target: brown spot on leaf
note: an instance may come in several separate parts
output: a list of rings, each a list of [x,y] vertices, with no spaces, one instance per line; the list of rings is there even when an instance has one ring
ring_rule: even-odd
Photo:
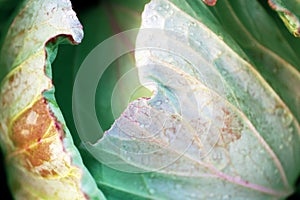
[[[296,37],[300,37],[300,26],[297,30],[297,31],[294,32],[294,36]]]
[[[242,130],[243,129],[243,125],[239,118],[236,114],[230,112],[228,109],[224,108],[222,110],[224,114],[224,124],[221,130],[221,136],[223,144],[223,145],[227,145],[230,143],[235,141],[236,140],[240,139]]]
[[[27,150],[25,158],[29,162],[27,167],[29,168],[39,166],[43,164],[45,162],[50,161],[51,157],[50,144],[51,146],[52,141],[41,141],[43,142],[35,143],[37,144],[33,146],[28,149]]]
[[[51,124],[52,119],[46,103],[44,103],[43,99],[41,99],[36,102],[35,102],[33,106],[28,109],[17,118],[14,122],[12,126],[12,132],[11,137],[16,147],[21,148],[23,148],[35,142],[40,138],[42,138],[49,128]]]
[[[57,129],[53,118],[49,128],[45,131],[43,138],[34,138],[36,139],[23,148],[18,150],[22,152],[20,156],[21,159],[27,169],[44,177],[52,176],[57,174],[56,170],[60,171],[61,164],[65,162],[63,158],[64,151],[62,142],[60,138],[63,134],[63,129],[59,130]],[[39,167],[42,166],[42,168]]]
[[[14,74],[12,74],[9,78],[9,83],[12,84],[10,83],[14,82],[15,78]]]
[[[61,127],[60,123],[58,123],[50,110],[47,101],[43,98],[38,99],[32,106],[15,119],[12,125],[12,131],[11,138],[14,143],[16,150],[15,154],[19,155],[20,160],[23,164],[25,168],[44,177],[56,175],[56,170],[59,170],[61,163],[65,163],[64,162],[62,154],[64,154],[63,143],[62,145],[61,139],[64,133]]]
[[[43,169],[41,170],[40,171],[40,175],[43,177],[47,177],[57,175],[57,173],[53,170],[49,170],[51,171]]]

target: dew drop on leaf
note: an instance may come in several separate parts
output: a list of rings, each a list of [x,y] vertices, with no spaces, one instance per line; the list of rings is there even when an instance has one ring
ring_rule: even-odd
[[[155,192],[155,190],[151,188],[150,190],[149,188],[149,193],[153,195]]]

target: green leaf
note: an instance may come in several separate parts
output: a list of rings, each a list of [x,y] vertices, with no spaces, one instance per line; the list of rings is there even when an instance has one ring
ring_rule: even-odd
[[[299,37],[300,37],[300,2],[296,0],[269,0],[268,2],[271,8],[275,10],[278,14],[288,29],[294,36]]]
[[[234,3],[229,3],[231,2],[226,0],[218,3],[214,8],[216,15],[228,33],[230,33],[247,54],[254,66],[269,83],[279,96],[283,99],[298,121],[300,121],[300,89],[298,86],[300,83],[300,60],[298,54],[300,42],[299,40],[295,40],[292,35],[284,35],[285,30],[278,28],[274,21],[257,1],[238,1]],[[294,48],[289,42],[290,39],[294,43]],[[225,10],[228,12],[221,12]]]
[[[137,47],[151,46],[156,48],[136,52],[136,58],[140,80],[147,87],[149,82],[157,84],[152,99],[139,99],[132,102],[121,116],[96,144],[85,144],[89,151],[104,164],[93,172],[98,184],[109,191],[133,195],[135,199],[209,199],[284,199],[293,192],[294,185],[300,171],[300,146],[300,132],[299,123],[296,118],[298,105],[293,99],[297,93],[299,83],[297,67],[299,63],[297,55],[291,47],[282,37],[280,31],[275,32],[275,36],[268,37],[261,34],[262,29],[255,29],[255,24],[261,22],[255,17],[260,16],[267,18],[259,25],[266,24],[266,28],[270,28],[268,17],[263,9],[255,1],[223,2],[213,11],[200,1],[189,0],[185,1],[173,0],[152,0],[144,9],[141,28],[155,28],[170,31],[166,32],[156,30],[159,34],[146,34],[141,30],[137,40]],[[272,72],[274,63],[278,64],[284,75],[280,76],[276,72]],[[232,22],[239,25],[235,29],[242,29],[229,31],[225,28]],[[285,78],[293,83],[282,85]],[[263,78],[267,76],[274,89]],[[268,59],[259,58],[257,54],[261,54]],[[123,180],[131,180],[132,184],[128,184]],[[278,37],[283,40],[274,44]],[[254,48],[258,48],[258,53],[254,53]],[[281,98],[275,91],[280,92]],[[268,65],[272,69],[265,69]],[[246,4],[245,8],[240,4]]]
[[[0,101],[0,143],[5,156],[9,185],[13,195],[17,199],[82,199],[86,198],[97,199],[106,199],[97,188],[93,179],[83,164],[80,156],[74,144],[54,97],[54,89],[51,78],[51,63],[55,58],[58,44],[64,42],[76,44],[80,43],[83,36],[82,27],[73,10],[70,1],[49,1],[37,0],[35,1],[25,1],[20,5],[20,9],[9,28],[3,43],[0,55],[1,76]]]

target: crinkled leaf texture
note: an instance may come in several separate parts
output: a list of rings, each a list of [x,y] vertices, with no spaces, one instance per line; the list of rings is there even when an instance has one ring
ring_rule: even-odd
[[[191,0],[152,0],[144,9],[141,28],[154,28],[162,30],[161,34],[146,34],[141,30],[136,43],[137,47],[151,46],[156,48],[136,52],[136,60],[141,81],[147,88],[151,82],[156,94],[150,99],[142,98],[132,102],[108,132],[96,144],[86,144],[87,148],[108,166],[94,169],[103,172],[96,177],[98,184],[112,189],[126,191],[137,198],[170,199],[283,199],[292,193],[294,185],[300,171],[300,134],[299,123],[289,108],[279,96],[256,69],[256,64],[264,65],[243,46],[238,45],[241,41],[233,38],[223,29],[215,15],[203,2]],[[283,67],[282,58],[269,51],[262,51],[262,55],[268,55]],[[295,84],[299,85],[298,72],[293,66],[289,66],[288,73],[293,69]],[[127,180],[131,180],[133,184],[123,184]],[[262,38],[258,43],[264,43]],[[288,104],[293,107],[293,102]],[[288,91],[288,95],[294,95]]]
[[[9,183],[13,196],[17,199],[101,199],[105,199],[97,187],[93,179],[83,164],[79,154],[73,143],[72,139],[54,98],[54,89],[51,78],[51,63],[56,55],[58,43],[65,42],[79,43],[83,36],[83,31],[69,0],[56,0],[52,1],[36,0],[28,0],[23,2],[17,15],[11,25],[3,44],[0,57],[1,65],[1,76],[2,80],[0,94],[0,127],[1,147],[4,153]]]

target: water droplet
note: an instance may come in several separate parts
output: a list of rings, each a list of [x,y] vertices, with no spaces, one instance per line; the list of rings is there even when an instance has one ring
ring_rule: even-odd
[[[158,106],[159,106],[163,103],[161,102],[163,101],[160,100],[156,101],[155,105],[156,104]]]
[[[149,8],[152,10],[156,9],[155,8],[155,5],[153,4],[149,4]]]
[[[276,108],[275,113],[278,117],[279,116],[282,115],[284,111],[283,110],[282,108]]]
[[[211,163],[217,168],[220,170],[224,168],[228,165],[229,160],[227,156],[227,153],[225,149],[221,147],[215,147],[210,153],[209,155],[210,159],[210,163]]]
[[[291,124],[293,120],[293,116],[289,113],[288,114],[285,110],[284,113],[285,114],[282,118],[282,122],[283,122],[285,127],[291,126],[289,125]]]
[[[182,26],[178,26],[177,29],[177,30],[182,31],[184,30]]]
[[[293,127],[291,127],[287,130],[291,133],[293,132]]]
[[[196,24],[195,22],[191,22],[190,21],[189,26],[194,26],[195,28]]]
[[[177,184],[175,185],[176,189],[181,189],[182,187],[182,185],[181,184]]]
[[[229,195],[225,195],[221,198],[224,200],[230,199],[231,196]]]
[[[167,99],[165,99],[165,103],[168,103],[170,101]]]
[[[216,153],[213,153],[212,157],[214,161],[215,159],[215,161],[221,159],[221,155]]]
[[[144,128],[146,126],[142,123],[139,124],[140,128]]]
[[[169,9],[170,6],[167,4],[165,5],[165,9]]]
[[[59,7],[57,4],[58,3],[49,2],[47,8],[47,10],[48,8],[50,12],[54,13]]]
[[[164,134],[161,134],[161,137],[162,141],[167,142],[165,143],[169,143],[170,142],[170,138],[166,137],[168,136]]]
[[[170,15],[171,15],[175,12],[172,10],[169,11]]]
[[[288,137],[288,142],[291,142],[293,138],[293,136],[291,135],[289,136]]]
[[[195,45],[202,46],[202,41],[196,40],[193,41],[197,44]]]
[[[154,14],[151,18],[152,23],[153,22],[157,21],[158,17],[155,15]]]
[[[214,197],[214,193],[210,193],[209,196],[210,197]]]
[[[156,193],[155,192],[155,190],[151,188],[150,190],[149,188],[149,193],[152,194]]]
[[[264,150],[260,148],[259,151],[260,154],[263,154],[264,152]]]
[[[171,128],[166,128],[165,131],[162,132],[161,136],[162,140],[163,140],[168,143],[174,141],[176,138],[176,134],[177,130],[176,127],[169,127]]]
[[[279,147],[279,149],[283,149],[283,145],[281,144]]]
[[[244,148],[240,150],[240,153],[244,155],[247,155],[248,152],[246,148],[245,150]]]
[[[222,57],[220,56],[224,53],[221,51],[217,51],[215,54],[215,58],[213,59],[216,59],[220,57]],[[227,71],[224,71],[225,74],[223,75],[227,75]]]
[[[159,11],[163,10],[162,9],[162,7],[160,6],[156,9]]]
[[[196,194],[195,193],[191,193],[190,196],[191,198],[195,198],[196,196]]]
[[[200,159],[204,158],[203,157],[203,153],[202,150],[199,149],[198,154]]]
[[[228,71],[226,70],[222,70],[221,72],[223,76],[226,76],[228,73]]]

